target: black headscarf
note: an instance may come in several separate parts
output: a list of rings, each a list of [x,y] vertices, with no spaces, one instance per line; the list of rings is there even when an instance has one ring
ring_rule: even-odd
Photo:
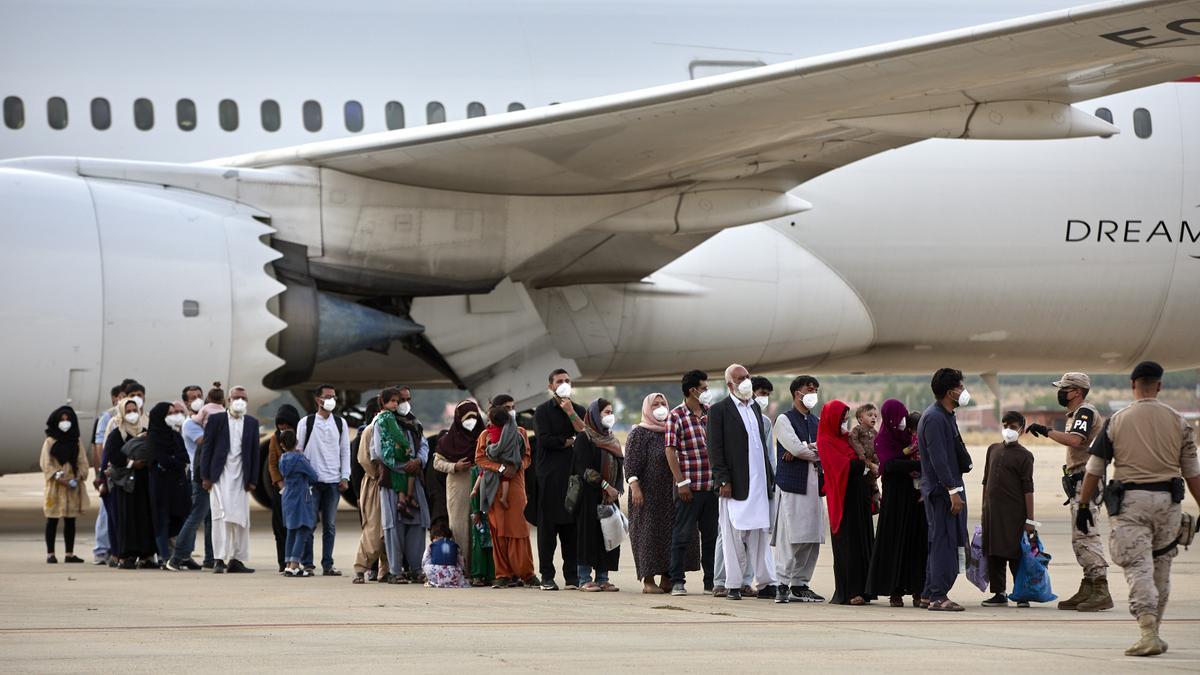
[[[291,426],[292,430],[297,430],[300,419],[300,414],[298,410],[290,404],[283,404],[277,411],[275,419],[275,425],[277,429],[282,424],[287,424]]]
[[[78,418],[74,410],[69,406],[61,406],[51,413],[46,423],[46,436],[55,440],[50,450],[51,456],[61,465],[69,464],[76,473],[78,469],[77,463],[80,444],[80,434]],[[70,430],[64,433],[59,429],[58,425],[63,414],[67,414],[71,424]]]
[[[467,400],[461,402],[456,406],[453,423],[444,437],[440,439],[437,448],[438,453],[448,461],[453,462],[474,457],[478,437],[484,430],[486,423],[481,417],[478,405],[473,401]],[[468,431],[463,425],[463,420],[472,415],[476,421],[476,426],[472,431]]]
[[[161,462],[175,454],[177,448],[185,448],[181,435],[169,426],[165,420],[173,404],[164,401],[157,404],[149,411],[148,420],[147,440],[154,453],[154,457]]]

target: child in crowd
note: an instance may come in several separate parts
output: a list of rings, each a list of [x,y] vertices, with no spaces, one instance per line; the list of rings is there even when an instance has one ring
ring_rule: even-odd
[[[473,491],[470,500],[471,541],[470,552],[470,585],[474,587],[482,587],[491,585],[495,577],[494,560],[492,554],[492,540],[489,521],[486,515],[482,512],[481,501],[478,493]],[[471,472],[473,482],[477,484],[482,471],[478,466],[472,465]]]
[[[849,441],[858,458],[866,463],[872,478],[872,512],[877,512],[881,498],[881,494],[877,479],[879,474],[879,465],[874,446],[877,433],[876,425],[879,417],[878,408],[873,404],[867,403],[858,407],[855,411],[857,425],[850,433]]]
[[[904,421],[904,428],[912,434],[912,443],[903,449],[903,453],[906,458],[916,461],[920,461],[920,454],[918,444],[917,428],[922,414],[918,411],[910,411]],[[915,490],[920,491],[920,478],[913,478],[913,486]],[[923,502],[923,496],[918,496],[918,502]]]
[[[508,507],[508,494],[511,478],[514,472],[511,467],[519,467],[522,461],[521,452],[523,446],[514,442],[510,443],[497,442],[486,445],[487,456],[498,463],[509,466],[510,470],[503,472],[482,471],[475,481],[471,494],[472,497],[483,495],[485,513],[490,505],[488,498],[490,492],[487,486],[488,482],[498,480],[499,484],[496,488],[496,497],[504,509]],[[489,419],[492,428],[503,429],[512,424],[515,429],[515,423],[505,408],[499,407],[489,410]]]
[[[431,540],[423,556],[422,568],[426,578],[426,586],[438,588],[462,588],[469,587],[464,574],[464,562],[460,548],[454,540],[448,526],[438,522],[431,531]]]
[[[281,492],[281,500],[284,524],[287,529],[285,548],[285,576],[296,577],[311,577],[314,573],[301,567],[301,560],[306,544],[311,541],[316,521],[316,506],[310,486],[318,481],[318,477],[310,462],[303,452],[297,449],[296,433],[291,429],[281,432],[279,439],[282,450],[279,466],[280,473],[284,480],[284,486]]]
[[[1032,541],[1036,534],[1034,515],[1033,454],[1018,442],[1019,436],[1025,430],[1025,418],[1017,411],[1008,411],[1002,418],[1002,440],[988,447],[983,479],[982,538],[983,552],[987,557],[990,586],[993,596],[981,603],[986,607],[1008,607],[1005,567],[1009,569],[1015,581],[1022,554],[1022,536],[1027,533]],[[1020,602],[1017,606],[1028,607],[1028,602]]]

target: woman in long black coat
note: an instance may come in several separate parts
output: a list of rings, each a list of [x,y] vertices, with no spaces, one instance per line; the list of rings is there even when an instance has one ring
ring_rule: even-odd
[[[920,474],[920,464],[915,446],[915,424],[907,425],[908,411],[901,402],[890,398],[881,408],[882,425],[876,440],[876,451],[882,472],[882,495],[876,539],[868,576],[868,591],[879,596],[888,596],[892,607],[903,607],[903,595],[913,595],[913,607],[920,606],[919,595],[924,587],[928,539],[926,518],[919,489],[914,485]]]
[[[588,409],[584,421],[584,432],[576,436],[574,444],[574,472],[581,482],[581,489],[575,512],[577,531],[578,565],[580,590],[587,592],[620,590],[608,581],[608,573],[619,568],[620,546],[610,551],[606,550],[597,508],[604,503],[616,506],[620,491],[618,487],[624,485],[622,472],[623,454],[620,443],[611,432],[612,404],[604,399],[597,399]],[[591,573],[595,570],[594,581]]]
[[[182,424],[183,413],[182,404],[160,402],[149,412],[147,438],[153,455],[148,467],[151,514],[155,542],[160,567],[164,567],[170,556],[169,540],[178,534],[191,508],[191,487],[187,480],[186,469],[189,459],[182,437],[168,422],[169,418]]]
[[[150,498],[148,461],[143,457],[131,457],[130,441],[141,435],[140,421],[131,421],[136,414],[140,417],[136,401],[129,398],[119,402],[118,412],[122,417],[106,440],[105,454],[109,465],[116,470],[131,469],[133,473],[133,490],[127,491],[110,480],[109,485],[113,497],[118,535],[116,541],[118,555],[121,569],[134,569],[140,563],[142,567],[155,567],[152,559],[156,552]]]

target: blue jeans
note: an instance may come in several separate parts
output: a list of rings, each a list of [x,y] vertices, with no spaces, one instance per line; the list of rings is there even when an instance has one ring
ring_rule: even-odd
[[[199,485],[193,483],[192,500],[192,509],[176,538],[175,548],[171,558],[178,561],[190,558],[195,547],[195,542],[198,529],[202,523],[205,528],[205,546],[204,563],[209,565],[213,560],[212,539],[209,494]]]
[[[286,537],[284,560],[286,564],[293,562],[299,563],[303,557],[306,545],[311,548],[313,536],[313,529],[309,527],[304,526],[287,530]]]
[[[312,487],[313,494],[316,499],[318,515],[322,522],[322,570],[328,570],[334,566],[333,553],[336,532],[336,517],[340,494],[338,490],[338,483],[314,483]],[[302,562],[304,567],[313,567],[313,543],[314,537],[310,537],[305,547]]]
[[[580,586],[588,583],[592,581],[592,574],[593,568],[583,564],[577,566],[578,576],[578,582]],[[609,582],[608,570],[597,568],[595,570],[595,583],[602,585]]]
[[[108,528],[108,516],[106,512],[104,502],[100,499],[98,512],[95,527],[95,545],[93,549],[93,557],[98,559],[109,557],[111,550]]]

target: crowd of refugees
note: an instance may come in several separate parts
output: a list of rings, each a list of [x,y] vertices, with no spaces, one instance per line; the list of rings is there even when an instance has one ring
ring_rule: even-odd
[[[734,363],[725,370],[719,400],[706,372],[683,373],[677,405],[666,393],[650,393],[641,403],[640,420],[622,443],[616,435],[612,401],[576,402],[569,372],[555,369],[548,377],[548,399],[534,410],[531,430],[519,425],[512,396],[497,395],[484,408],[470,399],[457,404],[450,427],[429,439],[412,411],[410,388],[389,386],[367,405],[366,422],[353,435],[332,386],[316,387],[309,415],[284,404],[264,442],[242,387],[184,387],[180,399],[147,407],[143,385],[130,380],[112,389],[113,407],[99,415],[90,456],[100,500],[93,561],[115,567],[248,573],[249,492],[258,489],[260,467],[269,473],[278,572],[304,578],[318,573],[313,540],[321,524],[320,575],[341,576],[333,558],[338,499],[350,486],[352,461],[365,471],[358,489],[361,530],[352,583],[419,583],[439,587],[534,587],[554,592],[560,570],[565,588],[587,592],[618,592],[609,575],[619,568],[622,535],[627,530],[642,593],[687,596],[686,572],[701,571],[704,592],[734,600],[750,597],[781,603],[826,601],[809,585],[826,532],[831,537],[834,579],[829,603],[863,605],[885,596],[892,607],[912,606],[935,611],[963,611],[948,595],[962,569],[968,543],[965,475],[975,468],[956,424],[955,410],[971,402],[960,371],[944,367],[931,376],[932,403],[920,413],[893,399],[854,408],[836,399],[821,404],[819,380],[806,374],[791,381],[786,409],[773,420],[765,415],[774,393],[771,382]],[[1033,456],[1019,441],[1027,431],[1067,447],[1065,473],[1079,485],[1103,419],[1086,399],[1091,381],[1083,373],[1068,373],[1054,384],[1068,415],[1064,432],[1028,424],[1017,411],[1003,414],[1000,439],[987,449],[983,474],[982,544],[993,594],[984,606],[1007,606],[1006,570],[1015,576],[1024,537],[1035,537]],[[58,520],[63,519],[67,562],[84,562],[73,550],[75,519],[86,512],[89,457],[74,410],[62,406],[49,416],[41,462],[45,472],[48,562],[53,562]],[[1065,481],[1071,504],[1073,549],[1084,574],[1078,594],[1058,604],[1061,609],[1096,611],[1111,608],[1104,556],[1087,504]],[[1133,372],[1134,390],[1153,403],[1163,369],[1152,363]],[[1173,451],[1176,471],[1200,474],[1187,424]],[[192,559],[199,528],[205,530],[203,562]],[[536,526],[539,568],[535,571],[530,524]],[[615,509],[625,493],[628,522]]]

